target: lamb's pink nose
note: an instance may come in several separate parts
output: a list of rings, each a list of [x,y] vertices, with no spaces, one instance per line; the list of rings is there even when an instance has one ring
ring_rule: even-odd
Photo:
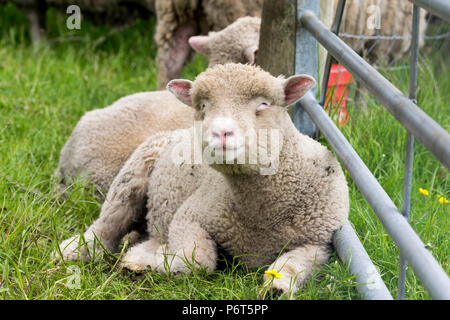
[[[234,135],[234,131],[230,129],[224,129],[226,130],[217,131],[213,131],[212,133],[213,137],[220,139],[221,143],[225,148],[226,145],[226,141],[227,137],[231,137]]]

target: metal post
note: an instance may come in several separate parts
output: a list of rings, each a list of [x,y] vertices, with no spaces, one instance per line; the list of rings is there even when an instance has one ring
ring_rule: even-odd
[[[413,10],[412,29],[411,52],[410,79],[409,90],[409,97],[413,103],[416,103],[417,80],[418,72],[418,59],[419,39],[420,17],[420,7],[414,5]],[[409,130],[407,130],[406,149],[404,176],[403,195],[402,213],[406,220],[409,221],[411,202],[412,173],[414,154],[414,137]],[[403,300],[405,296],[406,261],[402,254],[400,254],[399,269],[398,292],[397,299]]]
[[[297,20],[296,31],[295,54],[295,63],[294,70],[295,74],[307,74],[317,79],[318,61],[318,46],[317,41],[306,29],[301,27],[298,19],[302,11],[306,10],[310,10],[318,16],[320,8],[320,3],[316,0],[297,0]],[[293,111],[292,118],[295,126],[300,132],[313,138],[317,138],[316,127],[314,123],[298,102],[293,107]],[[316,93],[316,89],[314,89],[313,93]]]

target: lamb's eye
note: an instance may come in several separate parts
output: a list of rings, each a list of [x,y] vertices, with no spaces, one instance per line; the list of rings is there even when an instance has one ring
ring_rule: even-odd
[[[256,109],[256,115],[259,115],[261,111],[266,109],[270,107],[269,103],[265,102],[263,102],[259,104]]]
[[[202,113],[206,107],[206,103],[201,103],[199,109]]]

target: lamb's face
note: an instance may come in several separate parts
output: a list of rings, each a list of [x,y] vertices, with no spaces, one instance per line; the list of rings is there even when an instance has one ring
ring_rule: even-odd
[[[271,167],[277,159],[282,146],[282,131],[280,125],[281,119],[286,113],[285,109],[276,105],[274,98],[266,95],[251,96],[247,95],[237,95],[225,89],[209,93],[212,95],[203,95],[194,98],[196,111],[196,118],[201,122],[203,159],[216,169],[225,172],[231,171],[236,172],[258,172],[263,168]]]
[[[285,107],[296,101],[316,83],[310,76],[295,76],[286,80],[273,77],[259,68],[246,65],[234,64],[228,64],[224,66],[216,66],[199,75],[194,83],[186,80],[172,80],[167,87],[183,102],[195,108],[196,126],[201,132],[202,159],[216,169],[228,173],[275,173],[273,169],[278,162],[278,155],[282,148],[283,134],[283,125],[286,121],[287,115]]]

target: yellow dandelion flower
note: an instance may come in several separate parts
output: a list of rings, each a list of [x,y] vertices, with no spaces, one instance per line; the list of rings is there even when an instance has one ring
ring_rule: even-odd
[[[438,198],[439,198],[442,196],[440,195],[435,196]]]
[[[283,277],[283,274],[279,273],[274,269],[270,270],[266,270],[265,273],[269,279],[272,278],[274,278],[279,279]]]
[[[440,197],[438,201],[440,204],[444,204],[444,203],[446,204],[450,202],[449,200],[448,200],[444,197]]]
[[[419,192],[423,195],[428,196],[429,195],[429,191],[425,189],[419,188]]]

